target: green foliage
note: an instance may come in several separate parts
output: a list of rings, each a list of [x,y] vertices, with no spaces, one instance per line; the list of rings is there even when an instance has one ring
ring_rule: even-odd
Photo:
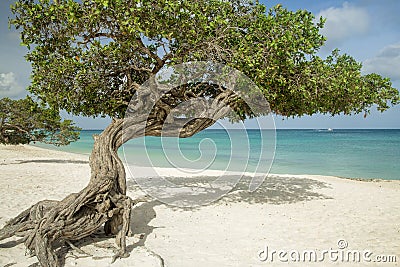
[[[65,145],[77,140],[79,136],[78,128],[73,125],[72,121],[68,120],[61,121],[58,111],[41,106],[30,98],[28,96],[27,98],[18,100],[12,100],[8,98],[0,99],[0,144],[25,144],[37,141],[57,145],[55,146]]]
[[[238,0],[231,1],[215,0],[200,1],[176,0],[83,0],[78,2],[70,0],[19,0],[11,7],[15,17],[11,21],[21,32],[22,43],[31,49],[26,58],[33,64],[32,83],[28,90],[56,109],[64,109],[76,115],[122,117],[130,100],[140,85],[163,67],[189,61],[215,61],[237,69],[250,77],[263,92],[270,104],[273,112],[287,116],[298,116],[315,113],[348,114],[368,111],[375,103],[381,111],[399,102],[399,94],[388,79],[375,74],[361,75],[361,65],[348,55],[340,55],[336,50],[325,60],[315,55],[326,39],[318,32],[323,27],[324,19],[315,23],[315,18],[310,12],[303,10],[292,12],[278,5],[267,11],[265,6],[252,1]],[[243,117],[263,114],[250,114],[242,109]],[[209,96],[214,97],[217,92],[210,90]]]

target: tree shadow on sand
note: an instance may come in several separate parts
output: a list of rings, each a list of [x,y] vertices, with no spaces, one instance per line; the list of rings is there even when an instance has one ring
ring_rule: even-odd
[[[185,205],[188,206],[198,206],[199,203],[208,203],[213,204],[216,200],[226,202],[266,203],[276,205],[292,203],[317,199],[329,199],[330,197],[318,192],[319,189],[330,188],[329,184],[308,178],[292,177],[268,176],[256,191],[252,192],[249,191],[249,185],[252,178],[248,176],[244,176],[239,180],[240,176],[228,176],[228,178],[239,181],[233,189],[228,192],[226,188],[230,188],[226,182],[216,182],[218,177],[202,176],[188,178],[182,177],[168,177],[167,180],[175,185],[190,188],[197,189],[190,192],[183,190],[181,195],[178,191],[171,191],[170,197],[164,199],[168,203],[175,201],[194,205]],[[163,194],[169,190],[163,182],[156,182],[161,179],[145,178],[140,183],[148,183],[147,186],[152,186],[158,190]],[[128,190],[138,190],[139,186],[135,181],[128,180]],[[186,209],[197,209],[191,207]],[[174,209],[176,207],[170,206]]]
[[[245,175],[239,182],[229,193],[221,198],[220,201],[229,202],[265,203],[277,205],[294,203],[302,201],[308,201],[318,199],[332,199],[329,197],[316,191],[320,189],[330,188],[330,184],[307,178],[291,177],[269,176],[267,177],[258,189],[253,192],[249,192],[249,185],[252,178]]]
[[[262,203],[275,205],[288,204],[292,203],[322,199],[330,199],[332,198],[316,191],[320,189],[330,188],[329,184],[308,178],[290,177],[268,176],[257,190],[251,193],[248,189],[252,177],[244,176],[231,191],[215,202],[208,204],[212,205],[215,203],[234,203],[243,202],[252,204],[255,203]],[[146,239],[153,231],[156,227],[149,225],[151,221],[156,217],[155,207],[159,205],[165,205],[156,199],[139,205],[132,210],[131,223],[131,228],[134,235],[140,235],[140,241],[126,247],[130,253],[134,248],[141,246],[145,246]],[[212,177],[208,176],[206,177],[187,178],[181,177],[168,178],[168,180],[178,184],[183,184],[187,186],[205,186],[219,177]],[[128,190],[139,190],[138,184],[132,180],[127,181]],[[191,208],[169,207],[174,210],[194,210],[201,209],[201,206]],[[220,193],[217,188],[213,188],[212,193],[218,194]],[[232,176],[232,180],[239,177]]]
[[[135,206],[132,210],[130,225],[133,237],[139,235],[139,241],[131,245],[127,245],[127,251],[130,252],[136,247],[145,246],[145,242],[147,238],[153,231],[156,227],[149,225],[151,221],[156,217],[156,213],[154,207],[163,204],[156,200],[152,201],[138,204],[136,208]]]

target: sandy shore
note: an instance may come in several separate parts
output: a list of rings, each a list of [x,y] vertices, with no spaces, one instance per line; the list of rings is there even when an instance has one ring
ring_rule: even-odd
[[[271,175],[256,192],[250,194],[246,189],[246,181],[241,182],[231,193],[214,203],[192,209],[171,207],[154,200],[135,206],[131,222],[133,234],[127,241],[131,257],[119,260],[110,265],[115,239],[96,236],[80,241],[75,245],[92,256],[81,255],[74,251],[67,252],[64,266],[142,266],[161,266],[160,257],[164,260],[165,266],[284,266],[299,258],[301,262],[295,266],[310,266],[309,261],[302,262],[304,257],[315,252],[319,261],[324,255],[324,261],[311,264],[315,266],[336,266],[345,261],[349,251],[361,254],[361,262],[350,266],[378,266],[377,260],[393,260],[394,257],[376,257],[381,256],[396,256],[397,263],[385,263],[384,266],[398,266],[400,261],[400,181],[360,181],[320,176]],[[45,199],[61,199],[70,193],[79,191],[87,184],[89,177],[88,156],[47,150],[30,146],[0,146],[0,228],[9,219],[38,201]],[[25,256],[25,249],[17,237],[0,241],[0,266],[29,266],[37,262],[36,258]],[[128,182],[131,197],[142,194],[133,182]],[[145,170],[137,168],[134,175],[145,174]],[[163,170],[169,175],[174,175],[174,170]]]

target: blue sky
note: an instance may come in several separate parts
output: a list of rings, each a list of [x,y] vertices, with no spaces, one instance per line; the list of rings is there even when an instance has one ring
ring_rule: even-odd
[[[400,0],[352,0],[348,1],[330,0],[270,0],[259,1],[269,7],[279,4],[292,10],[305,9],[314,13],[317,17],[322,16],[328,19],[322,33],[329,39],[320,52],[320,56],[326,56],[333,48],[338,48],[344,53],[350,54],[363,64],[363,73],[375,72],[392,79],[394,86],[400,89],[400,31],[398,27],[400,23]],[[27,48],[19,46],[19,34],[14,30],[8,28],[8,19],[11,15],[8,7],[15,1],[9,0],[0,0],[0,97],[22,98],[27,94],[25,89],[29,83],[30,67],[24,58]],[[400,105],[382,113],[373,110],[371,115],[364,119],[362,115],[333,117],[320,115],[308,116],[300,118],[290,119],[275,118],[277,128],[400,128]],[[87,129],[102,129],[109,123],[109,119],[98,119],[73,117],[78,126]],[[255,124],[251,121],[246,123],[249,128]],[[71,116],[64,114],[67,118]]]

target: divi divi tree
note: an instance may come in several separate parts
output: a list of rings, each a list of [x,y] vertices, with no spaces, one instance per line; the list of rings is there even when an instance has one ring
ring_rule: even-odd
[[[138,93],[141,84],[155,76],[164,68],[185,62],[202,61],[224,64],[245,74],[259,89],[269,104],[269,112],[290,117],[317,113],[337,115],[367,112],[374,106],[383,111],[399,101],[399,92],[392,87],[390,80],[375,74],[361,75],[361,65],[348,55],[340,54],[336,49],[325,59],[316,54],[326,39],[319,33],[325,20],[316,20],[312,13],[304,10],[292,12],[279,5],[270,9],[256,2],[243,0],[209,0],[205,1],[139,0],[19,0],[11,7],[14,15],[10,23],[20,30],[22,43],[28,47],[27,59],[32,65],[32,75],[29,91],[53,109],[64,110],[74,115],[87,116],[108,116],[112,118],[111,124],[96,138],[90,159],[91,175],[89,184],[82,190],[59,201],[41,201],[11,220],[0,233],[0,239],[23,232],[26,248],[38,257],[41,266],[59,266],[55,249],[60,242],[79,240],[91,234],[102,226],[108,234],[115,234],[119,248],[115,258],[127,256],[125,238],[128,231],[131,208],[135,201],[126,196],[126,185],[124,167],[116,152],[127,139],[122,138],[127,118],[130,126],[145,125],[141,135],[160,136],[165,122],[171,110],[182,102],[201,97],[215,101],[215,106],[229,106],[237,115],[240,120],[265,115],[266,111],[255,112],[231,89],[206,83],[199,85],[188,83],[170,91],[154,104],[149,115],[141,116],[140,110],[130,112],[129,119],[124,116],[130,102]],[[182,114],[168,118],[168,123],[176,123],[180,128],[178,137],[188,137],[212,125],[216,121],[209,118],[195,118],[179,126]]]

